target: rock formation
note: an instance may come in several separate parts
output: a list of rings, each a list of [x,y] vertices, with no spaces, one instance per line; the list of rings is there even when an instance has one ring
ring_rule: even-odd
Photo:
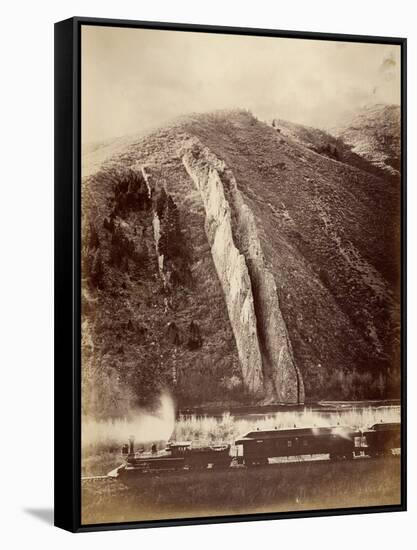
[[[301,375],[295,364],[286,326],[280,310],[276,286],[273,275],[266,266],[253,214],[244,202],[232,173],[220,160],[207,149],[195,145],[183,157],[184,166],[201,193],[206,213],[206,231],[216,269],[224,291],[229,316],[237,347],[244,380],[250,392],[265,394],[267,400],[285,403],[298,403],[304,401],[304,389]]]

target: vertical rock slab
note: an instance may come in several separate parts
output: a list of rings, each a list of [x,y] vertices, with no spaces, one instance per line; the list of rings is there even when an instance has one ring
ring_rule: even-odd
[[[283,403],[302,403],[304,399],[304,388],[301,375],[295,364],[286,326],[280,309],[275,281],[273,276],[266,266],[253,214],[243,200],[231,171],[226,168],[225,164],[206,149],[195,146],[183,156],[184,166],[200,191],[206,212],[206,231],[217,272],[222,285],[241,364],[243,377],[249,390],[259,392],[261,387],[265,400]]]
[[[200,191],[206,212],[205,227],[215,267],[223,290],[230,321],[236,344],[244,382],[250,393],[263,397],[263,383],[262,358],[257,335],[256,318],[250,278],[244,257],[236,247],[233,239],[230,208],[223,191],[223,187],[217,170],[208,164],[197,161],[191,153],[184,156],[183,161],[186,169]]]

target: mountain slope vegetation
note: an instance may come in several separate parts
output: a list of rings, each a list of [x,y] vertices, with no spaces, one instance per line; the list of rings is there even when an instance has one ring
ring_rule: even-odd
[[[83,331],[83,412],[114,416],[124,414],[134,405],[150,403],[160,390],[168,387],[181,406],[262,402],[268,396],[251,392],[245,381],[236,335],[208,238],[207,215],[202,196],[183,163],[193,151],[206,151],[235,182],[239,198],[251,214],[262,256],[262,273],[271,274],[287,349],[303,381],[306,402],[321,399],[354,399],[392,397],[398,395],[399,331],[399,187],[363,162],[339,139],[336,157],[326,133],[300,138],[300,128],[280,132],[243,110],[188,116],[149,135],[133,140],[120,151],[120,141],[116,153],[86,173],[82,185],[83,207],[82,233],[83,285],[82,305]]]
[[[332,130],[333,134],[352,147],[353,152],[364,158],[389,174],[398,177],[400,173],[401,155],[401,110],[399,105],[390,105],[378,104],[368,106],[362,109],[353,116],[348,118],[343,124]]]

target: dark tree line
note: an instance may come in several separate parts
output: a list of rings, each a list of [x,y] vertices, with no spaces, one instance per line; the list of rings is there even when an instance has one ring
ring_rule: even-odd
[[[195,350],[201,348],[203,344],[203,339],[201,334],[201,330],[198,321],[192,320],[189,325],[187,329],[179,327],[174,321],[168,323],[167,328],[166,335],[169,342],[175,346],[181,346],[184,342],[190,350]]]
[[[163,187],[155,194],[154,201],[154,209],[160,220],[160,236],[158,246],[158,253],[164,256],[165,263],[168,267],[170,274],[170,280],[173,285],[190,283],[191,277],[189,266],[190,261],[188,248],[185,242],[184,236],[181,228],[180,215],[178,208],[171,195],[166,192]]]
[[[103,260],[100,248],[100,241],[97,229],[93,223],[90,223],[87,233],[86,244],[83,253],[83,272],[87,277],[92,287],[102,289],[104,286],[104,267]]]
[[[114,186],[113,208],[112,215],[113,217],[118,216],[124,219],[131,211],[145,210],[149,208],[151,204],[148,194],[148,189],[141,173],[137,171],[130,169],[119,175],[118,180]]]
[[[83,258],[83,272],[87,277],[91,287],[101,289],[105,287],[106,264],[126,273],[130,271],[135,275],[148,263],[148,252],[146,243],[138,243],[136,228],[133,231],[133,236],[129,236],[116,218],[126,219],[129,213],[149,210],[152,204],[149,195],[148,188],[140,172],[131,169],[123,171],[113,170],[102,171],[103,186],[108,179],[112,184],[113,195],[108,202],[110,213],[103,221],[104,233],[99,234],[99,230],[94,223],[90,222],[84,241]],[[107,246],[100,246],[103,238]]]
[[[340,155],[338,150],[336,146],[329,143],[327,143],[327,144],[321,147],[317,150],[318,153],[323,154],[328,157],[333,159],[338,160],[340,159]]]

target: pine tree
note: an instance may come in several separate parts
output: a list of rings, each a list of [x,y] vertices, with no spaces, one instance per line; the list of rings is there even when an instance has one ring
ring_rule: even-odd
[[[94,287],[102,289],[104,285],[104,268],[101,254],[100,249],[97,249],[94,255],[91,268],[91,282]]]
[[[87,245],[90,250],[93,250],[98,248],[100,244],[100,242],[98,232],[93,222],[90,222],[89,228]]]

